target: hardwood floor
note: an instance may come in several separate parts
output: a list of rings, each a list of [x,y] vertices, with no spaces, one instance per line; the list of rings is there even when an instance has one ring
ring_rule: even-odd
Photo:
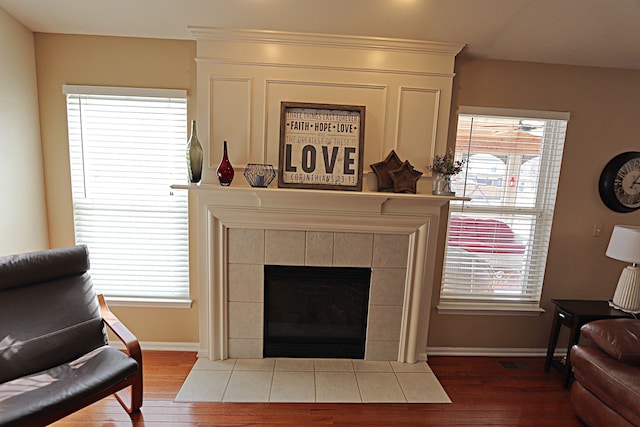
[[[562,387],[559,373],[554,371],[548,374],[543,373],[544,358],[430,357],[429,364],[453,402],[449,404],[358,404],[196,403],[177,403],[173,400],[196,359],[196,353],[144,351],[144,402],[141,413],[131,419],[112,396],[53,424],[57,427],[70,426],[257,426],[265,425],[298,426],[320,425],[401,426],[581,426],[571,409],[568,390]]]

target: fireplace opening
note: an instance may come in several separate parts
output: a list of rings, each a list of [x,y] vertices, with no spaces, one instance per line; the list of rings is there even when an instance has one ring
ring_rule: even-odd
[[[264,270],[265,289],[264,330],[263,357],[300,357],[364,359],[369,293],[371,272],[370,268],[286,266],[265,265]]]

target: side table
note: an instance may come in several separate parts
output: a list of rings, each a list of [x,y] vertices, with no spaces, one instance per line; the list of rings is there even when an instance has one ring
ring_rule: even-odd
[[[552,299],[551,302],[556,305],[555,309],[546,357],[544,371],[548,373],[551,366],[558,369],[562,372],[562,379],[564,387],[568,387],[571,377],[571,367],[569,359],[571,347],[578,342],[580,335],[580,330],[581,326],[594,320],[616,318],[631,318],[634,316],[614,308],[610,307],[608,301],[602,300],[560,300]],[[559,361],[554,361],[553,358],[559,335],[560,329],[562,325],[566,326],[570,329],[569,342],[564,365]]]

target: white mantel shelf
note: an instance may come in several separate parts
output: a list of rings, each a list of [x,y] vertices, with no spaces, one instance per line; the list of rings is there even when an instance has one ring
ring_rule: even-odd
[[[235,191],[250,192],[258,194],[271,193],[312,194],[317,195],[322,193],[326,194],[351,196],[358,195],[357,197],[388,198],[420,199],[423,200],[439,200],[443,202],[454,200],[470,200],[470,198],[453,196],[441,196],[424,193],[415,194],[409,193],[375,192],[376,191],[354,191],[299,189],[290,188],[237,186],[233,185],[229,186],[223,186],[219,184],[204,183],[202,184],[173,184],[170,188],[177,189],[182,189],[198,191],[209,191],[213,190],[226,191]]]
[[[395,213],[409,209],[414,212],[419,211],[421,206],[442,206],[451,201],[469,201],[468,197],[442,196],[427,194],[393,193],[389,192],[322,190],[279,188],[267,188],[243,186],[223,186],[215,184],[180,184],[172,185],[171,189],[181,189],[213,195],[223,198],[229,198],[225,201],[218,199],[221,205],[240,205],[248,207],[263,208],[317,210],[362,212]],[[403,207],[398,210],[399,205]]]

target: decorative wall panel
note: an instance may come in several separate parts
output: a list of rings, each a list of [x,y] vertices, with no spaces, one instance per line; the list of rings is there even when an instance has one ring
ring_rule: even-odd
[[[208,134],[211,140],[218,142],[215,146],[221,148],[217,150],[211,150],[209,154],[209,166],[214,169],[219,165],[222,154],[222,145],[224,140],[229,140],[232,166],[235,162],[248,163],[243,160],[251,157],[252,152],[251,139],[251,114],[251,80],[247,78],[236,78],[212,76],[209,81],[209,86],[210,113],[208,123]]]
[[[366,106],[364,172],[370,173],[369,165],[382,160],[392,149],[424,173],[434,154],[444,153],[446,149],[454,58],[463,45],[430,42],[263,31],[191,28],[198,41],[198,119],[205,132],[199,132],[210,162],[203,175],[203,183],[213,183],[224,140],[228,141],[230,159],[235,168],[241,169],[248,163],[271,163],[278,167],[280,101]],[[234,185],[247,185],[243,180],[234,180]],[[365,185],[365,190],[376,190]]]
[[[423,170],[431,162],[418,164],[414,163],[412,159],[430,159],[434,156],[437,143],[437,135],[440,91],[435,89],[401,87],[397,118],[398,129],[395,148],[396,152],[402,160],[409,159],[413,166],[417,169]]]

